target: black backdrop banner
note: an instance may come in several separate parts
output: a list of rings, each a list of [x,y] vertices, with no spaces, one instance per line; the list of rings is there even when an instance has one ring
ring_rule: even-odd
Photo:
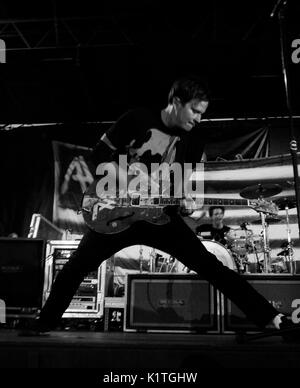
[[[1,181],[0,204],[0,222],[3,224],[4,234],[6,236],[13,232],[18,234],[21,237],[26,237],[29,231],[30,221],[33,213],[40,213],[44,215],[48,218],[52,216],[52,207],[54,187],[54,182],[53,177],[54,169],[52,153],[48,140],[37,130],[28,130],[23,127],[18,130],[8,131],[1,131],[0,136],[0,167]]]
[[[88,124],[65,125],[56,124],[54,125],[22,126],[9,130],[0,130],[0,173],[1,179],[0,202],[0,222],[3,226],[2,235],[7,236],[14,231],[21,237],[27,237],[29,231],[32,215],[37,212],[52,222],[53,212],[54,188],[54,161],[52,141],[74,142],[85,147],[95,144],[103,130],[100,124]]]

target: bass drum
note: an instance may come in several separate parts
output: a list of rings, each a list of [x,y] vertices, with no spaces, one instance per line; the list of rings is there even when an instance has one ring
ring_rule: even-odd
[[[208,251],[216,256],[219,261],[220,261],[226,266],[232,270],[237,271],[238,271],[237,266],[233,257],[229,250],[226,249],[221,243],[211,240],[202,240],[202,243]]]
[[[213,240],[205,240],[202,238],[198,236],[202,243],[208,251],[216,256],[219,261],[220,261],[226,266],[230,269],[235,271],[238,272],[238,269],[235,261],[231,253],[228,249],[224,248],[226,247],[220,243]],[[182,273],[197,273],[188,269],[185,265],[178,261],[177,266],[177,272]]]

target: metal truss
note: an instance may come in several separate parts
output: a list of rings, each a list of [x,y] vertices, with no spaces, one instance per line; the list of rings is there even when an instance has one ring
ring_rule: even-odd
[[[20,51],[37,50],[49,50],[81,48],[94,48],[106,46],[130,46],[134,44],[131,38],[129,37],[113,15],[106,16],[84,17],[60,17],[33,19],[4,19],[0,20],[0,38],[5,41],[7,52],[11,51],[15,52]]]

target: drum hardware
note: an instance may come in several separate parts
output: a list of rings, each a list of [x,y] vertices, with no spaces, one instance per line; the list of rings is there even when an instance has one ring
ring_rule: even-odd
[[[285,256],[277,255],[277,257],[276,258],[272,260],[271,264],[272,268],[272,272],[277,273],[288,273],[289,271],[286,261],[286,260]]]
[[[271,263],[271,250],[269,244],[269,224],[267,221],[266,215],[262,212],[260,212],[261,221],[262,227],[263,247],[264,260],[263,265],[263,272],[266,273],[270,273],[272,272]]]
[[[227,243],[226,245],[230,250],[236,262],[239,273],[248,273],[249,266],[248,253],[250,252],[251,242],[253,231],[247,228],[246,223],[240,224],[240,228],[234,229],[230,229],[225,235],[225,239]]]
[[[281,244],[281,248],[284,249],[276,255],[278,256],[287,256],[289,255],[288,242],[285,242]]]
[[[176,266],[176,264],[177,260],[172,256],[171,256],[167,259],[168,261],[168,265],[171,265],[170,269],[169,267],[169,272],[175,272],[177,271]]]
[[[285,252],[286,254],[282,255],[289,261],[290,265],[290,273],[295,275],[296,271],[296,262],[295,264],[293,245],[291,239],[291,232],[289,220],[289,209],[295,208],[296,206],[296,201],[294,197],[284,197],[279,199],[275,202],[280,210],[285,210],[286,214],[286,220],[287,240]]]
[[[260,205],[254,208],[260,215],[260,219],[253,222],[256,223],[261,223],[262,227],[263,249],[262,249],[264,257],[263,264],[263,272],[268,273],[272,272],[271,262],[271,258],[269,242],[269,224],[273,222],[277,222],[281,220],[275,218],[278,212],[278,206],[271,201],[267,201],[263,198],[269,198],[275,195],[280,193],[282,190],[281,186],[277,184],[261,184],[257,184],[259,185],[249,186],[243,189],[240,193],[241,197],[249,199],[258,199]],[[259,261],[257,255],[257,263]]]
[[[165,272],[169,273],[176,272],[176,268],[175,267],[176,263],[176,259],[171,256],[167,257],[164,257],[162,262],[157,272],[162,273],[160,272]],[[157,260],[158,260],[164,256],[161,255],[157,255]],[[157,266],[158,268],[158,265]]]
[[[153,273],[157,272],[161,273],[162,272],[166,273],[177,272],[176,266],[177,260],[173,257],[171,256],[167,257],[161,254],[157,253],[156,252],[154,248],[153,248],[149,255],[150,257],[150,272],[154,272]]]
[[[272,224],[281,222],[282,219],[271,216],[265,215],[264,212],[260,212],[260,219],[254,220],[251,224],[262,224],[262,230],[260,240],[262,243],[261,247],[259,248],[258,244],[255,243],[255,239],[253,242],[254,253],[255,253],[257,264],[257,271],[259,272],[268,273],[273,272],[271,262],[271,250],[269,246],[269,225]],[[258,253],[263,253],[264,257],[263,264],[259,261]]]
[[[250,240],[249,241],[250,244],[249,253],[254,253],[256,262],[256,272],[258,273],[262,273],[263,271],[263,264],[260,259],[258,254],[263,252],[263,243],[262,236],[260,235],[252,235]]]
[[[245,255],[241,255],[233,254],[234,257],[237,264],[238,272],[241,273],[249,273],[249,264],[248,257],[245,253]]]
[[[150,272],[155,272],[156,270],[156,254],[157,256],[155,248],[152,248],[152,249],[149,255],[150,263]]]
[[[139,254],[139,265],[140,273],[144,272],[143,271],[143,259],[144,261],[143,254],[143,249],[142,245],[140,245]]]

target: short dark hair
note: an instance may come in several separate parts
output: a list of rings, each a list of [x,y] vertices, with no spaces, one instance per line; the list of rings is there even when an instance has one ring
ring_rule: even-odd
[[[225,207],[223,206],[211,206],[209,209],[209,215],[211,218],[215,209],[221,209],[224,215],[225,211]]]
[[[169,92],[168,101],[170,103],[172,103],[174,97],[178,97],[183,105],[190,101],[194,99],[198,99],[200,101],[209,101],[210,97],[209,95],[209,91],[207,86],[202,79],[195,75],[188,76],[175,80]]]

